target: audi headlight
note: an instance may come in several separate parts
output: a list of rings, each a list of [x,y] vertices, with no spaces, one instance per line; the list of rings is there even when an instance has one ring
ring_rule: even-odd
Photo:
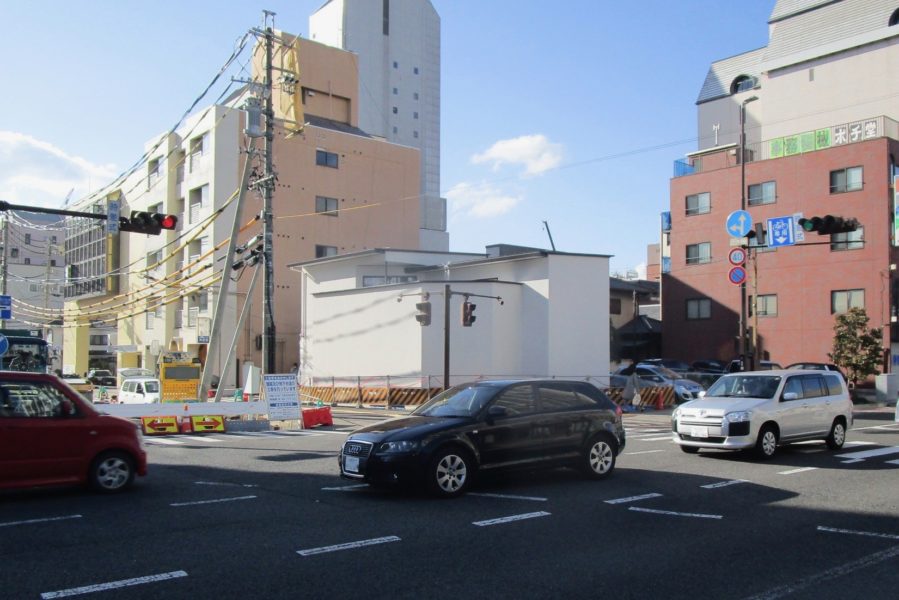
[[[734,412],[728,413],[725,417],[727,421],[732,423],[743,422],[747,422],[751,420],[751,411],[740,411],[738,412]]]
[[[416,451],[419,447],[419,441],[388,441],[380,444],[379,449],[379,453],[407,453]]]

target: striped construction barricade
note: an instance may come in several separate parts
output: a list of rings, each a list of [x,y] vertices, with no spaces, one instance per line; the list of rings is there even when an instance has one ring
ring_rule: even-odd
[[[151,416],[149,417],[141,417],[141,426],[142,430],[145,435],[158,435],[177,434],[179,430],[178,416]]]

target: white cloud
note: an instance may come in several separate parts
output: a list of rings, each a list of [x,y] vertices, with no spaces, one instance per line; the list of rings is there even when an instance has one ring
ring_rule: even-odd
[[[633,269],[638,273],[638,278],[642,280],[646,280],[647,276],[647,262],[643,262],[639,264]]]
[[[493,169],[498,170],[503,164],[524,165],[526,175],[538,175],[561,164],[563,151],[562,145],[550,142],[542,133],[533,135],[528,135],[506,140],[500,140],[483,153],[475,154],[471,159],[473,164],[492,163]]]
[[[450,204],[450,210],[453,217],[464,216],[479,218],[491,218],[507,213],[520,203],[522,197],[505,194],[497,188],[485,183],[475,184],[461,183],[456,185],[445,194]]]
[[[77,200],[110,181],[119,173],[114,165],[97,165],[77,156],[70,155],[58,147],[25,134],[0,130],[0,199],[16,204],[60,208],[69,190],[73,190],[72,199]]]

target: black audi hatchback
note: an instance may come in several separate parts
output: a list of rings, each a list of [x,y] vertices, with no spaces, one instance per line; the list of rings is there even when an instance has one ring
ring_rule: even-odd
[[[507,380],[466,383],[447,390],[418,408],[407,417],[389,420],[354,431],[344,443],[339,458],[340,476],[373,484],[422,484],[435,495],[449,497],[461,495],[468,489],[476,473],[496,469],[569,465],[578,467],[589,477],[600,480],[613,472],[617,456],[626,444],[620,409],[600,390],[587,382],[556,380]]]

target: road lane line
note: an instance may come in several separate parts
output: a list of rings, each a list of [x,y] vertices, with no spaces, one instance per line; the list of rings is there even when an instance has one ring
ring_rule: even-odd
[[[195,485],[218,486],[239,487],[250,488],[259,487],[255,484],[243,484],[227,482],[221,482],[199,481],[194,482]]]
[[[369,484],[353,484],[355,485],[350,485],[335,487],[324,487],[320,490],[327,491],[346,491],[369,487]]]
[[[899,446],[893,446],[891,447],[883,447],[875,449],[846,453],[835,455],[836,458],[845,459],[864,459],[873,457],[899,453]]]
[[[800,473],[819,469],[816,467],[805,467],[803,468],[798,468],[786,471],[778,472],[778,474],[783,475],[788,475]]]
[[[823,526],[819,526],[816,528],[820,531],[835,533],[839,533],[857,535],[899,540],[899,535],[871,532],[858,531],[852,530],[833,528]]]
[[[120,588],[180,578],[189,576],[185,571],[175,571],[171,572],[129,579],[106,583],[86,586],[51,592],[46,592],[41,594],[41,599],[49,599],[67,597]]]
[[[208,500],[177,503],[170,503],[170,506],[175,507],[197,505],[227,502],[245,500],[258,498],[254,495],[245,496],[219,499]]]
[[[639,441],[671,441],[673,436],[669,435],[658,437],[653,437],[633,438]],[[630,441],[630,438],[627,440]]]
[[[363,547],[399,541],[402,539],[394,535],[378,538],[329,546],[296,551],[298,555],[305,556],[310,556],[319,554]]]
[[[635,452],[628,452],[627,455],[628,456],[643,454],[652,453],[666,452],[667,451],[662,449],[658,449],[656,450],[641,451]]]
[[[225,439],[207,436],[194,436],[185,441],[189,442],[200,441],[208,443],[220,443],[226,441]]]
[[[874,442],[864,441],[852,441],[850,442],[845,442],[844,447],[870,446],[875,444]]]
[[[742,483],[747,483],[747,480],[729,480],[727,481],[719,482],[711,484],[702,485],[701,488],[708,489],[713,489],[720,488]]]
[[[610,504],[618,504],[627,503],[647,499],[659,497],[663,495],[659,493],[649,493],[649,494],[627,497],[609,500],[604,501],[605,503]]]
[[[652,509],[637,507],[629,507],[629,510],[633,511],[675,516],[680,516],[697,518],[716,519],[722,519],[723,515],[718,515],[695,513],[685,513]]]
[[[894,425],[883,425],[863,427],[858,428],[854,427],[850,430],[854,432],[873,429],[891,429],[897,427],[898,425],[892,424]]]
[[[895,460],[887,461],[884,461],[888,464],[894,464],[899,465],[899,459]]]
[[[56,521],[82,518],[81,514],[67,516],[53,517],[27,520],[12,522],[0,523],[0,527],[5,527],[29,524],[33,524]]]
[[[165,439],[159,438],[145,438],[145,442],[153,444],[172,445],[183,445],[184,442],[176,440]]]
[[[864,462],[864,459],[858,458],[854,459],[843,460],[840,464],[852,464],[862,462]]]
[[[535,497],[516,495],[512,495],[489,493],[468,493],[469,496],[476,496],[494,498],[505,499],[524,500],[545,502],[548,498],[540,497]]]
[[[899,556],[899,546],[895,546],[889,549],[866,556],[862,558],[799,580],[791,584],[784,585],[744,599],[745,600],[773,600],[794,594],[812,586],[847,575],[853,572],[894,558]]]
[[[529,519],[542,517],[551,515],[551,513],[544,511],[539,511],[537,512],[527,513],[487,520],[474,522],[471,524],[478,526],[489,526]]]

